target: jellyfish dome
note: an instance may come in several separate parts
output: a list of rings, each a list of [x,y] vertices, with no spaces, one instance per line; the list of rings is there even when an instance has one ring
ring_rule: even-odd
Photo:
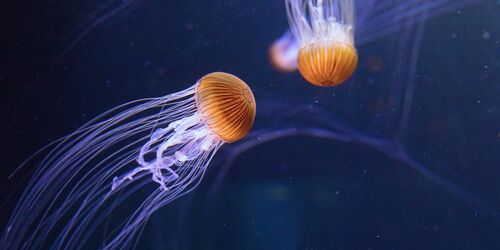
[[[353,0],[286,0],[287,13],[291,30],[300,45],[297,62],[299,71],[306,80],[314,85],[324,87],[335,86],[344,82],[353,74],[358,62],[358,56],[354,44],[354,5]]]
[[[234,142],[244,137],[248,132],[252,126],[255,117],[256,109],[254,96],[248,86],[241,80],[233,75],[222,73],[213,73],[202,78],[197,86],[195,96],[197,107],[197,111],[201,114],[202,120],[212,132],[219,136],[220,139],[226,142]]]
[[[153,212],[195,188],[201,180],[212,157],[223,144],[234,142],[244,137],[251,129],[256,112],[256,105],[252,91],[242,80],[231,74],[218,72],[206,75],[188,89],[162,97],[134,101],[113,109],[96,118],[73,133],[56,141],[50,152],[42,161],[29,182],[13,212],[0,239],[0,249],[38,249],[42,248],[61,249],[75,249],[86,248],[90,237],[97,235],[104,240],[99,248],[129,248]],[[146,199],[136,205],[130,197],[151,191],[151,183],[156,185]]]

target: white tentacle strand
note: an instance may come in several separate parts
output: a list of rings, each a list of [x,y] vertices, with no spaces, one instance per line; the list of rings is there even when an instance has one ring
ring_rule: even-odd
[[[302,47],[318,41],[333,41],[354,44],[354,0],[285,0],[290,28],[296,39]]]
[[[167,192],[169,188],[168,185],[178,179],[179,175],[173,168],[180,167],[187,162],[197,159],[201,155],[210,150],[212,145],[216,144],[219,140],[216,136],[212,134],[208,127],[202,123],[202,119],[198,113],[194,113],[193,115],[171,123],[165,128],[159,128],[151,135],[150,140],[143,145],[140,151],[137,161],[140,166],[121,177],[115,177],[113,181],[112,190],[114,190],[120,185],[127,180],[132,181],[136,175],[144,171],[149,171],[152,175],[152,179],[162,187]],[[148,161],[146,159],[146,155],[155,153],[155,159]],[[152,146],[159,143],[159,145],[156,149],[152,149]],[[178,150],[174,147],[179,145]]]

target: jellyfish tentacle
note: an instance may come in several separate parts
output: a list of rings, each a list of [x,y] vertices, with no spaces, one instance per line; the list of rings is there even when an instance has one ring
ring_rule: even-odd
[[[114,190],[125,181],[133,181],[138,174],[147,171],[151,173],[153,181],[159,184],[164,191],[168,191],[172,183],[180,177],[180,174],[174,170],[175,166],[179,167],[197,158],[206,151],[208,151],[213,143],[216,139],[214,136],[206,136],[210,133],[209,128],[204,125],[200,125],[201,118],[197,113],[181,120],[170,123],[168,127],[156,129],[152,134],[149,141],[142,146],[137,161],[140,166],[132,170],[123,176],[113,178],[112,191]],[[155,159],[148,162],[144,156],[150,153],[155,153]],[[179,145],[185,145],[180,148],[175,146]],[[163,142],[158,142],[163,139]]]

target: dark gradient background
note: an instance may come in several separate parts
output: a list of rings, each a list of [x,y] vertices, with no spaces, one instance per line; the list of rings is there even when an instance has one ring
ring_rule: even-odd
[[[211,165],[205,180],[192,194],[157,212],[151,219],[136,248],[145,249],[500,249],[500,2],[492,0],[430,19],[425,25],[408,29],[359,47],[360,64],[355,76],[347,84],[331,89],[320,89],[304,82],[298,74],[283,75],[273,70],[267,60],[267,46],[288,27],[282,1],[190,1],[130,0],[126,1],[23,1],[4,3],[0,11],[1,42],[0,93],[0,137],[2,166],[0,170],[1,226],[5,224],[32,166],[23,169],[12,179],[7,178],[17,166],[39,148],[72,131],[93,117],[119,104],[140,98],[165,95],[188,87],[204,74],[214,71],[224,71],[238,75],[254,89],[259,111],[255,126],[255,131],[314,126],[319,118],[332,119],[371,138],[388,138],[397,134],[404,91],[397,94],[393,105],[388,93],[409,81],[415,82],[407,129],[398,138],[413,160],[438,177],[438,181],[422,174],[406,161],[399,160],[379,148],[362,144],[304,135],[291,136],[263,143],[238,156],[221,182],[215,181],[220,167],[234,149],[248,142],[226,146]],[[299,113],[285,120],[285,113],[298,107],[323,108],[316,116]],[[415,42],[420,45],[414,74],[395,68],[410,66]],[[450,189],[439,179],[455,183]],[[414,34],[419,30],[422,36],[418,41]]]

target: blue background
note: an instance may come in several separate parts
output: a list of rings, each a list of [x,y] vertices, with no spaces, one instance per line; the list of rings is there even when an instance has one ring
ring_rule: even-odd
[[[0,70],[1,122],[0,138],[3,166],[0,170],[0,198],[4,200],[0,222],[2,227],[30,170],[25,169],[13,179],[7,178],[17,165],[42,146],[74,130],[93,117],[119,104],[139,98],[165,95],[191,86],[204,74],[214,71],[225,71],[239,76],[251,86],[257,99],[258,111],[253,137],[233,145],[225,145],[212,164],[204,181],[192,194],[157,212],[151,219],[137,248],[144,249],[498,249],[500,245],[500,109],[500,4],[496,1],[487,1],[429,19],[424,25],[406,25],[398,32],[358,47],[360,62],[354,77],[339,87],[327,89],[317,88],[305,82],[298,73],[282,74],[272,69],[267,58],[267,47],[285,31],[288,25],[282,1],[128,1],[55,1],[7,3],[2,9],[1,64]],[[398,136],[406,91],[413,81],[414,88],[407,127]],[[224,178],[217,178],[225,161],[241,148],[260,139],[261,143],[237,156]],[[338,132],[344,140],[323,138],[322,134],[313,136],[302,128],[311,128]],[[297,131],[267,142],[269,131]],[[390,143],[382,145],[364,143],[379,139]],[[366,139],[356,140],[360,134]]]

